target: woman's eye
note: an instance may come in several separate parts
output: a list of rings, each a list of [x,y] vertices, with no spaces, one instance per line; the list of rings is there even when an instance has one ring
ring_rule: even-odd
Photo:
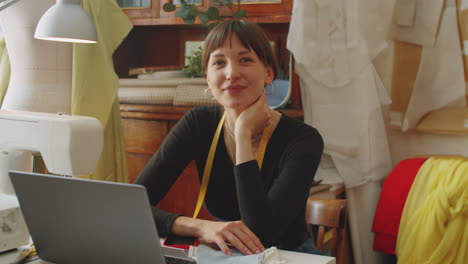
[[[213,64],[213,65],[220,66],[224,65],[225,62],[221,60],[216,60],[218,61],[214,61]]]
[[[245,58],[241,58],[241,62],[250,62],[254,61],[250,58],[246,57]]]

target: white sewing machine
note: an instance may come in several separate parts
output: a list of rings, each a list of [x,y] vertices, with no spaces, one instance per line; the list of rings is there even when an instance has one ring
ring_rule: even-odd
[[[60,113],[56,114],[33,112],[0,110],[0,252],[15,248],[29,243],[29,234],[20,210],[19,205],[9,178],[8,171],[13,170],[32,171],[32,153],[37,151],[41,154],[48,171],[56,174],[73,176],[89,174],[93,172],[101,154],[103,143],[103,129],[99,121],[95,118],[82,116],[73,116]]]

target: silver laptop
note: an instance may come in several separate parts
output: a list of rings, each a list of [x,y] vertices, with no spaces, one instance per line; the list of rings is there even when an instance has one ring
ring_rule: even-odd
[[[138,185],[90,180],[76,178],[10,171],[10,177],[32,239],[40,258],[44,260],[59,264],[74,263],[127,263],[142,263],[165,264],[159,238],[153,218],[146,190],[143,186]],[[163,248],[170,251],[182,259],[185,257],[169,248]],[[186,262],[195,261],[187,257]]]

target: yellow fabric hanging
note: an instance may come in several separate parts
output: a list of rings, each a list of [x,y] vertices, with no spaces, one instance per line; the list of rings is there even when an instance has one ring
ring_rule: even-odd
[[[6,43],[4,38],[3,37],[0,41],[0,107],[1,107],[4,97],[8,88],[10,78],[11,70],[9,58],[6,46]]]
[[[461,264],[468,263],[468,159],[457,157],[432,157],[427,160],[420,169],[408,195],[400,222],[396,251],[399,264],[416,264],[420,263],[431,264]]]
[[[73,49],[72,103],[71,108],[72,114],[77,115],[91,116],[97,118],[104,127],[104,147],[97,167],[94,173],[86,177],[96,179],[123,182],[128,182],[128,174],[121,128],[117,92],[119,85],[118,77],[114,71],[112,55],[115,50],[132,28],[131,22],[114,0],[83,0],[82,5],[93,20],[96,27],[98,38],[98,44],[74,44]]]

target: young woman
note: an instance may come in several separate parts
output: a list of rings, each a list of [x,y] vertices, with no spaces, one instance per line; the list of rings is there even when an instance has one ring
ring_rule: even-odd
[[[219,221],[199,220],[154,208],[154,216],[160,235],[174,234],[199,238],[208,243],[216,243],[225,254],[231,255],[228,243],[244,254],[261,253],[265,247],[275,246],[281,249],[294,250],[306,240],[305,207],[309,190],[323,150],[323,140],[315,129],[297,120],[270,109],[265,96],[265,87],[275,79],[277,64],[265,33],[255,24],[239,20],[230,20],[221,23],[212,30],[205,40],[202,61],[209,88],[220,106],[192,108],[173,128],[157,152],[144,168],[136,182],[146,186],[152,204],[156,205],[164,196],[189,162],[195,160],[201,180],[210,148],[218,125],[223,126],[217,145],[204,205]]]

